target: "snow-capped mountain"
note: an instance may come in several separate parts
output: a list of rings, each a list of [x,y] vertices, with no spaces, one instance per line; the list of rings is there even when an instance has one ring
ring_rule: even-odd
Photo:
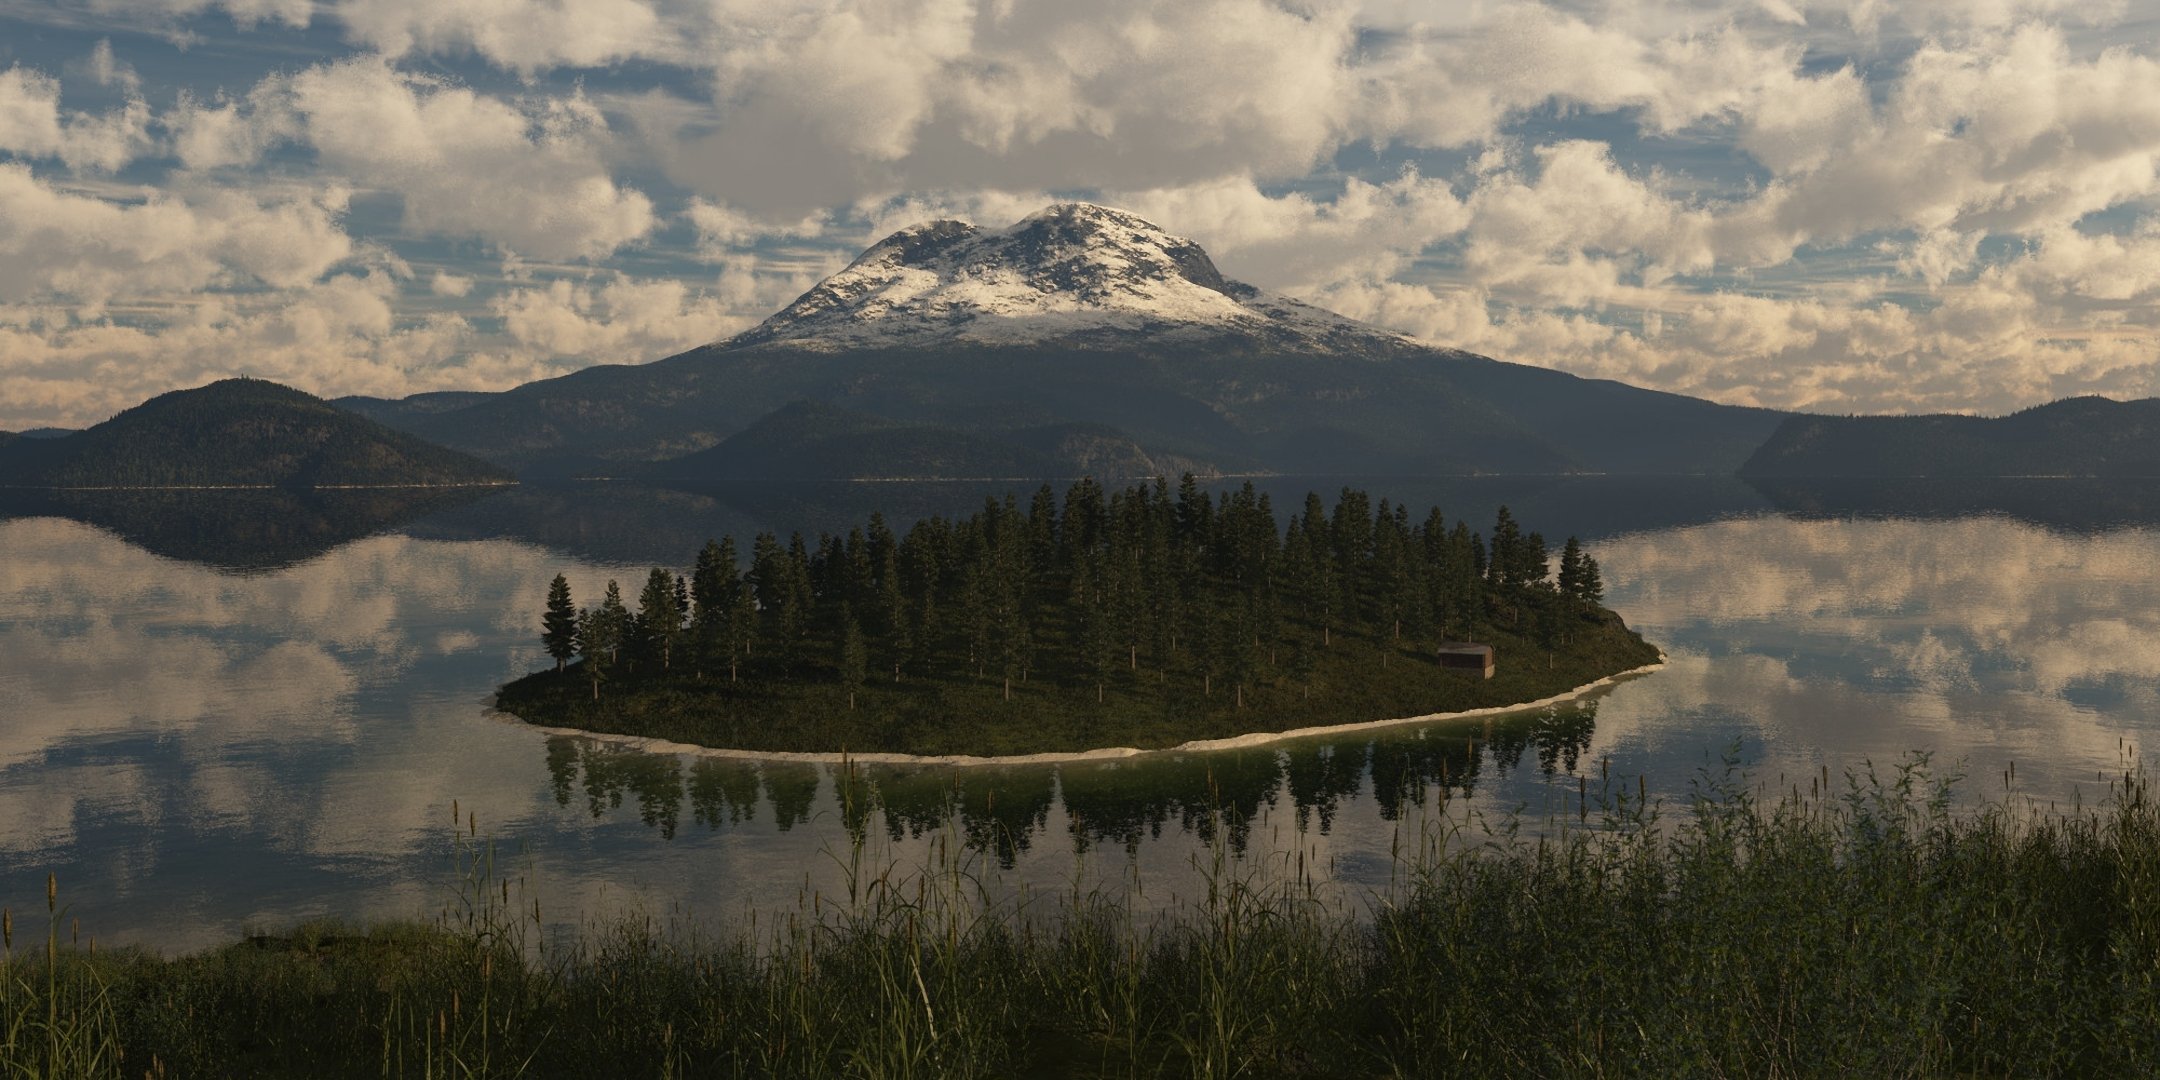
[[[912,478],[1205,472],[1277,472],[1309,475],[1729,471],[1761,445],[1781,415],[1705,402],[1429,346],[1223,277],[1202,247],[1131,214],[1088,204],[1062,204],[995,232],[957,221],[935,221],[896,232],[751,331],[648,364],[597,365],[494,395],[345,404],[369,417],[535,475],[649,475],[680,483],[721,478]]]
[[[1270,344],[1338,349],[1413,344],[1398,335],[1223,277],[1201,246],[1127,212],[1084,203],[1055,204],[999,232],[955,220],[932,221],[896,232],[755,328],[720,344],[725,348],[771,345],[822,351],[962,343],[1004,346],[1056,343],[1082,347],[1122,347],[1141,337],[1158,345],[1228,335]]]

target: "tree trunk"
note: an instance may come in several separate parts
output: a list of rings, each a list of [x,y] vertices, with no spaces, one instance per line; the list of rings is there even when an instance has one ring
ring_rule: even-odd
[[[1103,684],[1098,681],[1097,688],[1097,698],[1098,704],[1102,704],[1104,699],[1104,691]]]
[[[1129,670],[1137,671],[1137,645],[1129,645]]]

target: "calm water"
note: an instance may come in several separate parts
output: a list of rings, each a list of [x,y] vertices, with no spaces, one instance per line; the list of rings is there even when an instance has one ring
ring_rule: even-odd
[[[1194,859],[1219,844],[1260,873],[1293,873],[1299,857],[1354,889],[1386,880],[1391,846],[1448,792],[1455,807],[1572,814],[1580,775],[1682,800],[1698,771],[1732,753],[1767,787],[1923,750],[1969,775],[1968,796],[1997,793],[2013,760],[2020,790],[2044,801],[2096,797],[2125,752],[2160,729],[2160,489],[2032,483],[1961,493],[1936,487],[1758,491],[1734,481],[1366,480],[1374,493],[1486,522],[1501,501],[1547,535],[1582,534],[1605,566],[1611,604],[1671,655],[1671,665],[1574,710],[1237,752],[1060,769],[872,770],[844,801],[833,769],[644,756],[542,734],[488,714],[492,687],[541,663],[535,613],[549,577],[567,571],[580,597],[654,562],[682,565],[708,534],[843,526],[875,506],[896,518],[973,508],[987,490],[963,485],[743,489],[713,496],[607,487],[520,490],[462,504],[239,499],[0,504],[0,903],[35,911],[48,871],[57,872],[87,934],[181,950],[316,916],[401,917],[424,914],[452,894],[452,805],[505,848],[560,924],[627,910],[700,919],[785,906],[836,888],[854,837],[875,865],[919,866],[935,850],[956,851],[999,890],[1137,881],[1148,903],[1169,903],[1195,885]],[[1269,481],[1279,503],[1339,482]]]

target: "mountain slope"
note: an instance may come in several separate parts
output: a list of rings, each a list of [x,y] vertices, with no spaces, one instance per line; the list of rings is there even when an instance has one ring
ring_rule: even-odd
[[[594,367],[475,401],[352,402],[369,416],[531,473],[609,470],[609,463],[672,459],[711,447],[793,400],[814,400],[900,422],[1012,441],[1021,430],[1074,424],[1102,426],[1136,441],[1144,456],[1206,471],[1472,473],[1729,473],[1767,436],[1783,414],[1727,406],[1436,348],[1223,278],[1199,246],[1119,211],[1073,203],[1051,208],[1002,231],[988,232],[957,222],[934,222],[893,234],[764,323],[734,338],[646,365]]]
[[[305,393],[260,379],[228,379],[199,388],[163,394],[82,432],[56,439],[20,439],[0,447],[0,485],[35,487],[342,486],[428,486],[503,482],[509,478],[501,468],[355,415]]]
[[[761,324],[724,344],[737,348],[774,344],[814,350],[981,345],[1082,344],[1102,349],[1144,340],[1151,345],[1232,337],[1270,345],[1415,347],[1405,338],[1224,278],[1201,247],[1126,212],[1085,204],[1059,204],[999,232],[985,232],[966,222],[942,220],[907,228],[875,244],[849,265]]]
[[[2118,402],[2097,396],[2062,400],[1998,418],[1947,415],[1850,417],[1796,416],[1788,418],[1742,467],[1741,475],[1753,477],[1980,478],[2047,476],[2096,477],[2160,477],[2160,399]]]
[[[658,476],[690,482],[756,479],[886,479],[1052,476],[1059,469],[1050,457],[1007,442],[945,428],[910,425],[807,400],[789,404],[711,448],[661,464]]]

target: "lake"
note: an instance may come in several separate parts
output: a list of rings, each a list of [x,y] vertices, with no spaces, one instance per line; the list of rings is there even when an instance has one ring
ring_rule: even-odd
[[[456,894],[455,837],[493,838],[508,872],[526,877],[558,932],[629,910],[689,922],[785,908],[841,890],[851,860],[903,869],[955,858],[989,888],[1015,894],[1105,884],[1162,906],[1190,894],[1217,853],[1256,875],[1326,877],[1344,905],[1388,879],[1394,850],[1443,818],[1520,813],[1531,828],[1577,818],[1582,790],[1641,790],[1678,808],[1699,776],[1732,761],[1769,792],[1928,753],[1965,799],[2095,800],[2160,722],[2160,484],[1998,483],[1754,487],[1728,479],[1362,478],[1359,487],[1488,528],[1498,504],[1552,539],[1580,534],[1603,565],[1610,604],[1670,655],[1668,666],[1577,706],[1498,720],[1422,725],[1217,754],[1166,755],[1064,768],[862,769],[647,755],[545,734],[489,712],[494,686],[543,664],[537,617],[548,579],[563,571],[582,599],[655,563],[684,568],[707,535],[844,528],[875,507],[896,520],[971,509],[1009,485],[778,484],[695,494],[598,483],[463,497],[221,495],[13,497],[0,501],[0,904],[35,912],[51,871],[87,935],[179,951],[317,917],[423,917]],[[1332,494],[1343,479],[1258,480],[1285,512],[1309,488]]]

